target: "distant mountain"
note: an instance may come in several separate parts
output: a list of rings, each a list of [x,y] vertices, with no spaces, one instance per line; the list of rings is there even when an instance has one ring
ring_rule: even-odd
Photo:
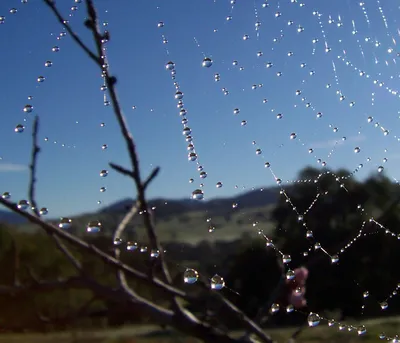
[[[11,224],[23,224],[28,222],[26,218],[23,217],[18,214],[8,211],[0,211],[0,222]]]
[[[160,198],[149,200],[149,206],[157,208],[156,215],[159,218],[169,217],[177,215],[181,215],[186,212],[197,211],[201,211],[206,212],[211,215],[222,215],[230,211],[234,203],[238,204],[241,210],[244,210],[276,204],[279,194],[279,187],[271,187],[269,188],[263,188],[246,192],[235,196],[223,198],[216,198],[204,201],[185,199],[173,200],[164,198]],[[103,213],[112,213],[117,214],[126,213],[132,205],[134,201],[132,198],[127,198],[119,201],[113,204],[103,208],[98,212]]]

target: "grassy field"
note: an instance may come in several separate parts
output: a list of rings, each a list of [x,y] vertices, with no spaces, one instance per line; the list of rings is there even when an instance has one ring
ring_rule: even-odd
[[[173,332],[165,331],[161,331],[157,328],[149,326],[143,326],[139,327],[127,327],[116,330],[105,330],[82,332],[69,332],[45,335],[41,334],[0,335],[0,343],[197,343],[197,340],[183,336]],[[358,336],[356,330],[351,332],[347,330],[339,331],[338,326],[330,327],[321,323],[318,327],[310,328],[306,328],[298,337],[296,342],[301,343],[311,343],[316,342],[333,343],[380,342],[379,335],[382,331],[389,337],[393,337],[400,332],[400,317],[391,317],[393,318],[377,319],[363,322],[367,329],[367,333],[362,336]],[[276,342],[287,342],[296,328],[289,329],[275,329],[268,332]],[[352,323],[357,327],[361,323]]]

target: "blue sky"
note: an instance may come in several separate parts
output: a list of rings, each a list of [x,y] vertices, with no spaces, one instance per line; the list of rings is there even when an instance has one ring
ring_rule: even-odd
[[[330,168],[344,167],[353,170],[362,162],[365,167],[356,175],[363,177],[376,172],[379,165],[384,165],[387,175],[399,178],[398,125],[399,95],[395,94],[399,74],[396,42],[399,38],[397,19],[399,11],[395,1],[367,1],[365,8],[352,1],[268,1],[269,7],[263,8],[264,1],[237,0],[233,7],[230,0],[172,0],[167,2],[159,0],[97,0],[101,22],[107,22],[111,37],[107,47],[111,71],[118,79],[119,97],[139,150],[143,176],[159,165],[162,172],[149,189],[148,197],[189,198],[193,190],[203,181],[205,197],[230,196],[247,189],[276,184],[264,162],[269,161],[275,174],[284,181],[295,180],[299,170],[306,165],[319,166],[317,158],[327,162]],[[104,106],[100,72],[67,35],[57,39],[63,30],[41,0],[29,0],[25,5],[18,0],[0,2],[0,16],[5,16],[4,24],[0,25],[0,39],[3,43],[0,58],[3,86],[0,93],[0,192],[9,191],[15,201],[26,198],[28,181],[27,167],[31,148],[31,127],[33,115],[38,114],[41,120],[37,196],[40,206],[48,207],[50,216],[62,216],[99,209],[98,200],[106,205],[124,197],[135,196],[133,184],[126,178],[118,175],[107,166],[109,161],[129,166],[126,150],[111,108]],[[173,81],[164,66],[170,60],[176,64],[176,79],[181,91],[199,162],[209,176],[205,180],[200,180],[196,162],[189,162],[179,114]],[[83,25],[85,12],[83,2],[68,20],[89,45],[93,46],[88,30]],[[58,1],[63,14],[68,16],[75,1]],[[210,57],[214,62],[209,69],[201,66],[204,57]],[[34,107],[32,114],[23,113],[26,103]],[[24,133],[14,133],[17,124],[25,125]],[[101,169],[109,169],[106,179],[99,176]],[[50,69],[44,65],[48,59],[54,63]],[[38,76],[45,76],[45,82],[37,83]],[[224,183],[222,188],[214,187],[218,181]],[[220,74],[220,81],[215,83],[215,73]],[[59,46],[59,52],[51,52],[54,46]],[[241,109],[238,115],[232,114],[235,108]],[[291,133],[296,133],[297,139],[289,139]],[[354,147],[360,147],[360,153],[354,154]],[[256,155],[256,148],[262,149],[262,155]],[[374,118],[372,123],[367,122],[368,115]],[[162,34],[169,41],[163,45]],[[339,89],[345,98],[340,102]],[[390,131],[385,137],[382,127]],[[109,145],[107,150],[101,150],[103,144]],[[230,93],[224,96],[223,87]],[[324,115],[317,120],[317,112]],[[331,50],[327,54],[325,43]],[[261,23],[257,32],[256,22]],[[106,192],[99,192],[104,185]]]

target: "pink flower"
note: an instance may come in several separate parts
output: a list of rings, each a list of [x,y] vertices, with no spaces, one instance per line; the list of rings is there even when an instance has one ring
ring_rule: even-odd
[[[308,304],[305,298],[306,286],[305,288],[306,281],[308,277],[308,269],[304,267],[301,267],[294,270],[295,275],[294,279],[286,281],[289,288],[288,300],[289,304],[293,305],[297,309],[304,307]]]

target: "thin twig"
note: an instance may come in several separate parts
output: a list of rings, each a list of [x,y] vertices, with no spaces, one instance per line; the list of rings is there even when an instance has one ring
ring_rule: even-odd
[[[71,36],[76,43],[84,50],[89,57],[97,63],[100,63],[101,61],[82,41],[77,34],[75,34],[69,25],[66,25],[67,22],[62,16],[58,10],[55,5],[55,2],[52,0],[44,0],[45,2],[50,8],[51,9],[58,20],[64,27]]]

